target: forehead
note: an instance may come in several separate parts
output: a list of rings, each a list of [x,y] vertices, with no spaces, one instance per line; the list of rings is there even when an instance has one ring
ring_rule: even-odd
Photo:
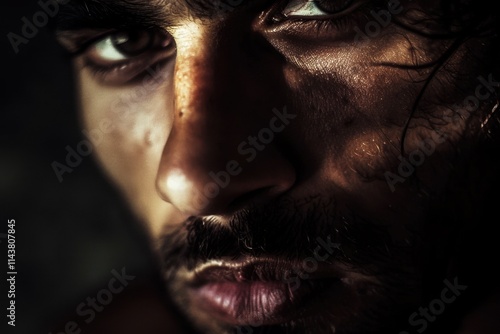
[[[78,30],[84,28],[126,28],[135,26],[150,27],[170,27],[180,25],[187,20],[204,19],[215,19],[221,16],[241,11],[256,4],[275,3],[279,1],[261,0],[73,0],[62,6],[56,21],[57,29],[62,31],[69,30]]]
[[[174,16],[182,15],[188,13],[193,16],[204,17],[209,17],[214,14],[229,12],[238,9],[242,9],[250,5],[260,3],[275,3],[279,1],[261,0],[120,0],[116,1],[110,0],[79,0],[74,3],[83,3],[87,6],[100,6],[113,9],[119,8],[125,11],[148,11],[152,13]]]

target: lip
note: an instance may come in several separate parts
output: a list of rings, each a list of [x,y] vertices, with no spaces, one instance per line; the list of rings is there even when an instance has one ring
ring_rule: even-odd
[[[308,309],[321,304],[326,291],[331,291],[341,286],[340,274],[330,265],[318,264],[318,268],[313,273],[308,273],[301,268],[302,263],[297,261],[293,262],[264,259],[254,259],[237,262],[225,262],[221,261],[206,263],[193,270],[189,275],[190,296],[194,304],[204,312],[229,325],[271,325],[290,321],[300,315],[304,316]]]

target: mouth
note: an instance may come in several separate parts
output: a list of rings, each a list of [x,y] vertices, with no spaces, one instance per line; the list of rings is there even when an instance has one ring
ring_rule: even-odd
[[[191,301],[205,313],[229,325],[240,326],[249,324],[253,326],[272,325],[291,321],[299,317],[303,317],[315,310],[320,310],[326,299],[330,300],[336,295],[340,296],[343,286],[340,272],[331,265],[319,263],[313,268],[304,266],[304,262],[269,259],[248,259],[244,261],[216,261],[203,264],[188,274]]]

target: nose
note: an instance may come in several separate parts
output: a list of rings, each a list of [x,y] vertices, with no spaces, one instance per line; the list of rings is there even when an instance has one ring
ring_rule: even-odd
[[[296,174],[290,158],[285,154],[287,126],[294,122],[295,115],[286,106],[283,80],[281,70],[283,61],[266,44],[251,32],[240,29],[230,29],[229,25],[213,27],[191,25],[177,28],[174,34],[177,44],[177,55],[174,76],[174,124],[163,150],[157,177],[157,189],[162,198],[184,213],[192,215],[203,215],[228,214],[249,204],[270,200],[287,192],[295,182]]]

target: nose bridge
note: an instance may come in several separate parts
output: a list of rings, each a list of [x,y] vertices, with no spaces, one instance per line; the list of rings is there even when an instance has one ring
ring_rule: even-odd
[[[178,32],[183,38],[178,44],[178,52],[175,75],[175,104],[179,117],[190,116],[198,118],[218,116],[233,122],[248,120],[247,113],[252,109],[252,120],[258,114],[262,115],[266,113],[261,110],[267,105],[273,107],[272,95],[268,88],[273,89],[274,83],[266,79],[274,76],[266,62],[259,62],[259,51],[251,49],[259,49],[255,45],[259,44],[258,39],[253,37],[250,31],[227,29],[224,25],[214,25],[203,28],[197,27],[192,29],[197,32],[193,34],[182,31]],[[190,29],[196,25],[189,25],[186,29]],[[253,100],[251,104],[241,102]]]
[[[187,113],[195,116],[204,115],[204,113],[198,109],[200,103],[196,103],[199,99],[198,94],[203,94],[207,96],[217,90],[213,89],[214,83],[216,59],[215,48],[210,48],[211,41],[215,39],[213,28],[202,29],[197,25],[191,24],[180,28],[176,29],[177,51],[176,66],[174,74],[175,98],[175,103],[178,116],[183,117]]]
[[[175,117],[173,131],[165,147],[164,154],[174,157],[169,163],[178,164],[180,169],[189,170],[187,164],[201,167],[198,172],[222,169],[224,162],[237,159],[237,143],[241,141],[245,132],[250,132],[253,126],[257,126],[259,115],[254,110],[261,110],[260,106],[250,102],[252,90],[257,86],[254,79],[240,66],[246,56],[244,53],[237,54],[239,49],[229,35],[221,36],[224,32],[216,27],[206,27],[202,30],[198,25],[194,33],[179,41],[174,82],[175,92]],[[187,36],[187,32],[179,31],[179,35]],[[263,99],[260,92],[252,91]]]
[[[239,148],[245,142],[247,137],[254,134],[273,118],[272,109],[278,105],[279,95],[273,89],[273,72],[264,68],[251,58],[256,55],[245,51],[252,48],[252,39],[247,36],[238,36],[233,32],[226,32],[221,27],[207,27],[203,28],[191,26],[193,31],[177,30],[177,57],[174,77],[175,115],[173,128],[164,148],[157,179],[157,187],[162,197],[183,211],[193,214],[220,213],[239,198],[248,197],[248,194],[269,193],[286,187],[294,177],[290,166],[285,163],[287,172],[282,173],[283,179],[276,178],[268,172],[266,165],[279,156],[270,143],[264,152],[257,152],[260,156],[247,166]],[[248,43],[243,49],[240,43]]]
[[[241,136],[241,127],[250,127],[250,123],[258,123],[258,110],[263,109],[256,103],[249,104],[248,101],[258,96],[262,99],[267,100],[258,89],[257,78],[249,72],[241,63],[247,63],[247,56],[239,47],[234,45],[238,37],[233,33],[226,32],[223,28],[216,26],[206,27],[202,29],[198,26],[191,25],[183,29],[193,29],[196,33],[190,33],[179,31],[179,35],[184,36],[178,44],[178,53],[174,80],[175,94],[175,106],[176,114],[174,128],[174,133],[186,140],[186,136],[190,137],[196,147],[206,146],[204,150],[205,154],[216,155],[229,154],[220,152],[234,145],[235,137]],[[175,141],[175,137],[170,140]]]

